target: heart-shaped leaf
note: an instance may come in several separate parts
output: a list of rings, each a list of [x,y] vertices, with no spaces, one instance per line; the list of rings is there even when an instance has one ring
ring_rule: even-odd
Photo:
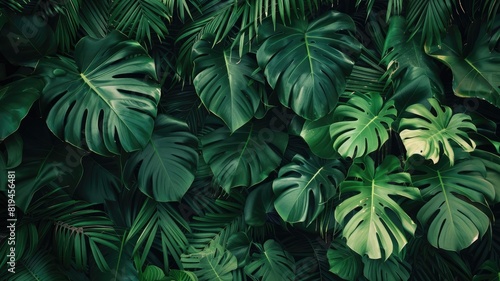
[[[138,150],[144,147],[148,141],[152,132],[160,94],[159,85],[149,79],[157,79],[153,60],[147,54],[146,50],[137,42],[130,40],[115,30],[102,39],[83,38],[76,44],[74,54],[75,60],[65,57],[50,58],[42,59],[38,65],[36,71],[45,78],[46,84],[42,94],[41,103],[43,109],[47,112],[47,124],[51,131],[60,138],[78,147],[87,147],[92,151],[102,155],[119,154],[121,148],[128,152]]]
[[[303,20],[295,20],[288,26],[281,24],[274,25],[271,20],[265,21],[259,28],[259,36],[264,41],[256,53],[259,65],[264,71],[265,76],[271,87],[278,91],[280,102],[285,106],[290,108],[300,116],[310,120],[316,120],[326,115],[334,109],[337,104],[339,96],[343,93],[346,85],[346,78],[352,70],[354,62],[361,50],[361,44],[353,37],[344,33],[355,30],[354,21],[346,14],[331,11],[309,23]]]
[[[193,50],[192,57],[194,61],[194,78],[193,83],[200,98],[206,107],[212,112],[221,118],[233,132],[245,124],[253,117],[257,110],[260,103],[261,93],[263,89],[262,78],[253,72],[257,69],[257,62],[247,54],[240,57],[237,51],[230,48],[226,50],[217,44],[214,48],[213,35],[209,35],[204,37],[193,46]]]
[[[293,159],[291,163],[283,167],[279,171],[278,178],[273,181],[273,190],[277,197],[274,204],[277,211],[284,221],[293,223],[302,222],[310,223],[316,219],[323,210],[325,203],[337,193],[337,188],[340,183],[345,178],[344,163],[337,159],[331,160],[325,160],[314,157],[307,159],[302,156],[297,154]]]
[[[124,173],[127,175],[133,174],[134,170],[138,169],[137,175],[139,188],[142,192],[160,202],[179,201],[192,184],[196,170],[198,159],[198,154],[196,150],[198,146],[198,140],[190,131],[186,123],[164,115],[159,115],[155,122],[155,128],[150,140],[145,148],[140,151],[136,152],[127,160]]]

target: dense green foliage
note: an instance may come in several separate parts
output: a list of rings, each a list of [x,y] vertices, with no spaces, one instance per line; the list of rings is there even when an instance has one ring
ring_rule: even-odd
[[[497,0],[239,0],[3,0],[0,4],[0,190],[2,221],[15,217],[15,274],[8,272],[9,228],[0,229],[0,280],[210,280],[499,280],[500,272],[500,124],[500,19],[497,15],[500,4]],[[2,202],[15,202],[15,210]]]

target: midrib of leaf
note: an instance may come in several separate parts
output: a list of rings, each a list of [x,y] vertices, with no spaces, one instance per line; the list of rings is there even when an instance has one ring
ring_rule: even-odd
[[[313,66],[311,53],[309,48],[308,37],[307,33],[304,33],[305,46],[307,51],[307,55],[309,63],[311,75],[311,76],[314,81],[314,71]]]
[[[452,224],[454,224],[453,219],[452,213],[448,198],[446,191],[445,186],[443,182],[441,174],[439,170],[437,170],[437,178],[438,176],[440,186],[444,197],[447,208],[447,209],[450,221],[451,219]]]
[[[219,275],[217,271],[214,266],[213,266],[211,261],[209,260],[208,264],[209,264],[212,270],[215,274],[217,278],[217,280],[221,280],[222,281],[222,280]]]
[[[252,133],[253,133],[253,128],[254,124],[252,122],[251,126],[250,131],[248,135],[247,139],[244,146],[241,151],[240,155],[239,155],[236,168],[240,165],[241,161],[241,159],[250,141]]]
[[[373,217],[375,213],[375,204],[374,200],[375,196],[375,187],[376,187],[375,183],[375,179],[372,179],[371,184],[371,190],[370,207],[370,234],[373,226]]]
[[[223,55],[225,63],[228,80],[228,82],[230,89],[230,104],[232,127],[235,125],[233,123],[235,119],[234,117],[233,119],[234,113],[234,106],[235,108],[234,102],[235,98],[233,97],[232,82],[232,78],[230,68],[230,64],[231,62],[229,61],[225,51],[224,50]],[[232,130],[234,128],[231,128],[231,129]]]
[[[271,271],[275,272],[274,265],[273,267],[272,259],[268,256],[267,251],[264,251],[264,255],[265,255],[267,261],[271,268]]]
[[[153,150],[155,154],[160,160],[160,161],[162,168],[166,171],[165,175],[166,174],[169,180],[170,181],[171,181],[170,176],[168,173],[168,169],[166,167],[164,162],[163,161],[162,157],[161,157],[159,152],[152,138],[153,138],[153,135],[150,139],[150,142],[152,146]]]
[[[294,206],[297,201],[302,200],[300,197],[301,197],[302,193],[304,193],[307,188],[311,182],[315,179],[316,175],[317,177],[323,169],[324,167],[322,166],[311,178],[302,189],[301,191],[296,198],[296,199],[294,203]]]

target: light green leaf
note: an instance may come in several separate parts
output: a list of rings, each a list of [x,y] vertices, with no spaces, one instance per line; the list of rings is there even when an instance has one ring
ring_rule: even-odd
[[[140,151],[134,153],[127,161],[124,171],[124,175],[132,175],[137,168],[139,173],[137,174],[139,189],[144,193],[158,202],[179,201],[192,184],[195,176],[198,159],[198,154],[196,150],[198,147],[198,139],[190,132],[186,123],[165,115],[159,115],[156,119],[155,124],[155,128],[150,140],[145,148]]]
[[[418,212],[418,218],[427,228],[427,240],[435,247],[451,251],[459,251],[468,247],[475,241],[484,235],[490,224],[489,215],[490,211],[485,200],[493,200],[495,191],[491,183],[485,179],[486,169],[483,163],[477,159],[462,159],[453,166],[449,165],[448,161],[444,160],[435,165],[420,165],[413,167],[419,173],[412,177],[414,185],[422,189],[421,193],[426,203]]]
[[[397,112],[394,106],[394,102],[390,101],[384,104],[382,97],[378,93],[366,94],[355,93],[346,104],[342,104],[337,107],[334,112],[334,121],[330,127],[330,135],[333,140],[333,148],[343,157],[358,158],[377,150],[389,139],[388,129],[394,120]]]
[[[201,138],[203,157],[213,172],[216,183],[221,186],[228,193],[231,188],[241,186],[250,187],[266,179],[271,172],[278,167],[281,162],[283,154],[288,142],[288,135],[282,132],[272,130],[256,123],[252,123],[244,126],[233,133],[226,127],[220,128],[206,135]]]
[[[344,178],[345,174],[344,163],[337,159],[331,160],[325,160],[315,157],[311,157],[307,159],[302,156],[297,154],[293,158],[291,163],[283,167],[279,171],[278,178],[273,181],[273,190],[276,196],[274,203],[276,210],[283,220],[291,223],[304,222],[308,225],[316,219],[323,210],[325,203],[337,193],[337,188]]]
[[[435,163],[439,162],[441,151],[450,159],[450,165],[454,165],[454,153],[452,145],[457,144],[465,151],[469,152],[474,150],[475,146],[475,142],[469,138],[466,131],[476,131],[476,127],[471,121],[470,116],[460,113],[452,115],[452,109],[446,106],[440,106],[436,99],[428,99],[434,113],[430,111],[422,104],[415,104],[407,108],[407,112],[413,114],[414,118],[402,118],[399,127],[400,135],[407,152],[407,157],[416,154],[422,155],[426,159],[430,159]]]
[[[401,162],[394,156],[388,155],[380,165],[376,168],[373,160],[369,156],[356,160],[349,170],[347,178],[340,186],[341,194],[353,194],[338,205],[335,211],[335,217],[338,222],[345,225],[342,231],[342,235],[347,238],[347,245],[360,255],[367,255],[372,259],[389,258],[393,252],[394,245],[399,253],[407,243],[405,233],[415,234],[416,225],[392,197],[404,197],[414,200],[420,199],[419,189],[409,186],[411,182],[409,173],[399,172]]]
[[[295,112],[300,116],[310,120],[316,120],[326,115],[334,109],[346,85],[346,78],[352,70],[354,62],[361,50],[361,44],[353,37],[344,32],[353,32],[355,28],[354,22],[348,15],[337,12],[331,11],[309,23],[303,20],[295,20],[287,26],[278,23],[275,28],[271,20],[264,21],[259,28],[259,37],[263,42],[257,52],[257,59],[260,67],[264,70],[264,74],[271,87],[277,91],[281,103]]]
[[[139,150],[146,145],[152,132],[160,93],[159,85],[149,79],[156,77],[153,60],[148,56],[146,50],[137,42],[129,40],[121,33],[115,31],[102,39],[93,39],[86,36],[75,45],[74,60],[66,57],[48,58],[41,60],[37,67],[36,72],[44,77],[46,84],[42,94],[41,103],[42,107],[47,114],[47,124],[51,131],[60,138],[78,147],[88,147],[91,151],[104,155],[119,154],[121,148],[128,152]]]
[[[193,72],[194,78],[193,83],[200,98],[206,107],[212,112],[221,118],[233,132],[249,121],[257,111],[263,89],[262,77],[254,73],[258,66],[255,60],[248,53],[240,57],[236,50],[226,49],[222,48],[219,44],[214,46],[213,35],[205,36],[193,46],[192,57],[194,64],[194,68]]]

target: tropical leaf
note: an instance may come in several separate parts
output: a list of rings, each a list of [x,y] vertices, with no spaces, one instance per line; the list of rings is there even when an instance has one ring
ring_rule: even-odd
[[[81,5],[82,0],[67,0],[63,1],[54,1],[56,6],[59,13],[59,18],[55,30],[55,34],[56,40],[60,49],[64,52],[69,52],[77,38],[77,32],[80,26],[80,16],[79,12]]]
[[[31,1],[29,0],[6,0],[1,3],[0,2],[0,7],[4,7],[16,12],[21,12],[23,9],[24,5]]]
[[[282,167],[279,171],[278,177],[273,182],[273,190],[276,196],[274,205],[278,213],[284,221],[292,223],[304,222],[308,225],[316,219],[323,210],[326,202],[336,195],[338,186],[343,180],[345,176],[344,163],[338,159],[330,160],[324,160],[315,157],[311,157],[307,159],[302,156],[297,154],[293,159],[291,163]]]
[[[361,257],[357,253],[353,251],[346,245],[344,241],[340,239],[335,239],[332,243],[327,253],[328,260],[330,267],[330,271],[343,279],[348,280],[358,280],[358,277],[362,274],[363,265]]]
[[[215,44],[213,35],[205,35],[193,46],[192,57],[194,64],[193,74],[194,78],[193,83],[200,98],[206,107],[225,122],[232,132],[233,132],[245,124],[253,117],[257,110],[263,90],[263,80],[260,74],[253,74],[258,67],[256,62],[248,53],[240,57],[235,51],[227,49]]]
[[[182,261],[184,268],[194,270],[195,273],[200,281],[232,281],[232,271],[237,268],[237,261],[230,251],[227,250],[223,247],[217,244],[216,243],[203,251],[192,254],[183,254]]]
[[[361,255],[367,254],[370,259],[379,259],[383,257],[387,260],[391,256],[394,246],[399,253],[407,243],[405,233],[415,234],[416,225],[401,207],[394,201],[393,196],[405,197],[414,200],[420,200],[420,194],[418,189],[407,185],[411,184],[410,174],[398,171],[400,167],[400,161],[394,156],[388,155],[378,167],[374,167],[374,161],[368,156],[355,162],[349,170],[346,180],[341,183],[340,190],[343,194],[355,194],[348,197],[335,209],[335,217],[338,222],[345,225],[341,234],[347,238],[347,245],[356,252]]]
[[[172,16],[168,14],[167,6],[160,0],[121,0],[113,2],[111,9],[111,14],[110,21],[114,23],[116,29],[125,33],[130,37],[140,42],[146,41],[151,44],[152,40],[152,36],[156,36],[160,39],[164,39],[168,32],[167,27],[164,21],[169,20]]]
[[[394,88],[394,92],[389,100],[393,100],[400,115],[410,105],[422,102],[434,96],[440,97],[444,91],[440,76],[436,74],[439,70],[431,57],[427,56],[422,46],[424,42],[420,36],[411,36],[406,31],[409,26],[404,18],[400,16],[395,16],[390,18],[390,23],[387,35],[385,39],[382,62],[387,66],[386,76],[390,79],[387,81],[393,83]]]
[[[491,183],[491,185],[495,190],[495,195],[494,199],[489,203],[496,204],[500,202],[500,187],[498,184],[500,181],[500,155],[496,154],[486,151],[477,149],[471,153],[472,159],[477,159],[483,163],[486,169],[486,180]]]
[[[2,141],[17,130],[20,126],[21,122],[28,113],[32,105],[39,97],[44,85],[42,79],[27,77],[26,78],[20,79],[10,83],[0,88],[0,112],[2,113],[0,116],[0,141]]]
[[[81,26],[87,35],[93,38],[103,38],[108,34],[109,30],[109,21],[112,1],[108,0],[87,0],[83,1],[80,13],[80,22]]]
[[[304,139],[313,153],[318,156],[322,158],[329,159],[338,158],[339,154],[335,151],[333,147],[334,139],[330,137],[330,127],[334,120],[334,116],[333,111],[325,116],[319,119],[314,121],[306,120],[300,132],[300,136]]]
[[[337,107],[333,114],[334,121],[330,127],[330,135],[333,140],[333,148],[343,157],[357,158],[368,154],[380,148],[389,138],[388,129],[394,120],[397,112],[392,101],[385,103],[379,93],[367,94],[361,94],[355,93],[346,104],[342,104]]]
[[[45,56],[55,54],[57,47],[54,37],[54,33],[44,18],[37,15],[23,16],[15,14],[6,14],[7,20],[0,32],[0,41],[9,43],[0,44],[0,51],[9,62],[15,65],[19,65],[31,67],[35,67],[37,62]]]
[[[82,159],[83,171],[82,177],[78,185],[73,192],[73,196],[88,202],[100,204],[104,203],[107,200],[117,200],[124,183],[121,177],[122,172],[121,161],[120,157],[103,157],[93,154],[92,154]],[[69,152],[75,157],[74,152]]]
[[[226,249],[230,251],[236,258],[238,262],[238,267],[240,268],[248,263],[250,256],[250,251],[253,244],[251,239],[246,232],[239,232],[233,234],[228,240],[226,245]]]
[[[124,172],[127,175],[132,175],[136,169],[137,174],[139,189],[144,193],[158,202],[179,201],[191,185],[194,179],[198,160],[198,154],[196,150],[198,146],[198,140],[189,130],[188,125],[181,121],[165,115],[159,115],[155,121],[155,128],[150,140],[144,149],[133,154],[127,161]]]
[[[61,269],[58,265],[54,257],[45,251],[38,251],[31,256],[17,262],[14,275],[6,272],[5,275],[10,274],[8,281],[14,281],[37,280],[35,279],[44,280],[69,280],[63,273]],[[1,280],[8,280],[2,277]]]
[[[500,265],[496,262],[492,260],[488,260],[480,267],[481,273],[479,274],[474,275],[473,281],[499,281],[500,279]]]
[[[399,280],[404,281],[409,280],[411,271],[411,265],[394,254],[389,259],[385,260],[377,259],[370,259],[364,255],[363,260],[364,265],[363,272],[364,277],[371,281]]]
[[[408,2],[407,10],[408,24],[409,28],[413,31],[412,36],[421,31],[422,41],[427,42],[434,42],[440,45],[441,41],[441,34],[445,32],[448,26],[453,9],[456,4],[453,0],[413,0]]]
[[[0,191],[7,191],[8,175],[8,171],[14,171],[13,169],[21,164],[22,160],[23,148],[23,141],[19,133],[14,133],[6,139],[0,144],[0,171],[3,171],[0,177]],[[2,149],[5,148],[5,151]]]
[[[421,155],[426,159],[430,159],[435,163],[439,162],[441,151],[448,157],[450,165],[453,165],[455,156],[452,145],[457,144],[465,151],[469,152],[474,150],[475,146],[475,142],[467,136],[467,131],[476,131],[476,127],[471,121],[471,117],[462,113],[452,114],[452,109],[446,106],[441,106],[436,99],[428,99],[433,111],[428,110],[423,104],[415,104],[407,108],[406,111],[412,114],[414,118],[402,118],[399,127],[400,135],[407,152],[407,157],[417,154]]]
[[[24,141],[22,164],[15,169],[16,173],[16,205],[25,213],[36,191],[50,183],[63,187],[76,186],[80,180],[82,173],[81,158],[88,153],[67,144],[57,141],[51,141],[49,132],[41,121],[35,122],[31,120],[32,128],[26,126],[21,135]]]
[[[140,259],[140,265],[144,264],[153,244],[153,240],[158,239],[161,243],[161,249],[163,256],[165,267],[168,268],[168,256],[172,256],[177,265],[181,266],[180,258],[188,244],[185,231],[191,232],[189,225],[174,207],[168,203],[155,202],[148,198],[142,202],[141,208],[138,212],[129,214],[135,217],[125,240],[130,242],[132,238],[138,235],[133,252],[138,253],[141,248]]]
[[[309,23],[303,20],[295,20],[288,26],[277,24],[275,29],[272,21],[265,21],[259,28],[259,38],[263,43],[257,51],[257,59],[260,67],[264,70],[264,74],[271,87],[277,91],[281,103],[285,106],[290,108],[300,116],[310,120],[316,120],[326,115],[334,109],[337,104],[339,96],[344,91],[346,80],[352,69],[354,61],[360,52],[361,46],[357,40],[343,32],[354,31],[355,27],[354,23],[348,15],[332,11]]]
[[[490,38],[486,30],[486,26],[483,26],[479,31],[477,39],[469,44],[474,44],[469,53],[464,53],[462,49],[462,40],[460,32],[457,27],[451,28],[442,43],[438,45],[426,44],[425,49],[426,53],[447,65],[453,71],[453,92],[460,97],[475,97],[483,99],[500,108],[500,73],[497,68],[500,62],[500,54],[497,49],[488,47]],[[495,25],[497,29],[500,25],[500,18],[496,18]]]
[[[156,108],[160,95],[160,90],[157,84],[146,78],[156,78],[153,61],[139,43],[127,39],[121,34],[115,31],[111,33],[103,39],[82,38],[75,47],[75,61],[65,57],[49,58],[41,60],[37,67],[37,73],[43,76],[46,82],[41,99],[42,108],[48,111],[47,120],[48,127],[60,138],[78,147],[87,146],[91,151],[104,155],[119,154],[121,148],[128,152],[138,150],[147,144],[153,129]]]
[[[271,172],[278,167],[281,162],[283,154],[288,142],[288,137],[286,133],[269,129],[254,122],[243,127],[233,133],[226,127],[220,128],[206,135],[201,138],[203,157],[213,172],[216,183],[220,186],[228,193],[231,188],[241,186],[249,187],[258,183],[266,179]]]
[[[251,226],[263,226],[268,219],[268,214],[274,210],[275,195],[274,195],[272,186],[272,182],[267,182],[258,185],[251,191],[247,197],[245,202],[244,215],[245,223]]]
[[[493,200],[495,191],[491,183],[485,179],[486,169],[483,163],[477,159],[460,159],[453,167],[446,159],[434,165],[420,165],[413,167],[418,173],[412,177],[414,185],[422,189],[421,193],[426,202],[418,212],[418,220],[427,226],[427,239],[434,247],[451,251],[458,251],[466,248],[479,238],[484,235],[490,224],[489,216],[491,212],[488,207],[486,200]]]
[[[198,279],[196,275],[192,272],[188,271],[178,270],[173,269],[169,271],[169,275],[167,276],[166,281],[198,281]]]
[[[141,275],[141,281],[153,281],[164,280],[166,277],[164,271],[160,268],[154,265],[148,265]]]
[[[252,254],[252,260],[249,264],[245,266],[245,273],[254,280],[272,281],[273,280],[294,280],[295,276],[294,272],[295,268],[294,258],[287,252],[274,240],[270,239],[265,242],[264,245],[256,244],[259,252]]]

